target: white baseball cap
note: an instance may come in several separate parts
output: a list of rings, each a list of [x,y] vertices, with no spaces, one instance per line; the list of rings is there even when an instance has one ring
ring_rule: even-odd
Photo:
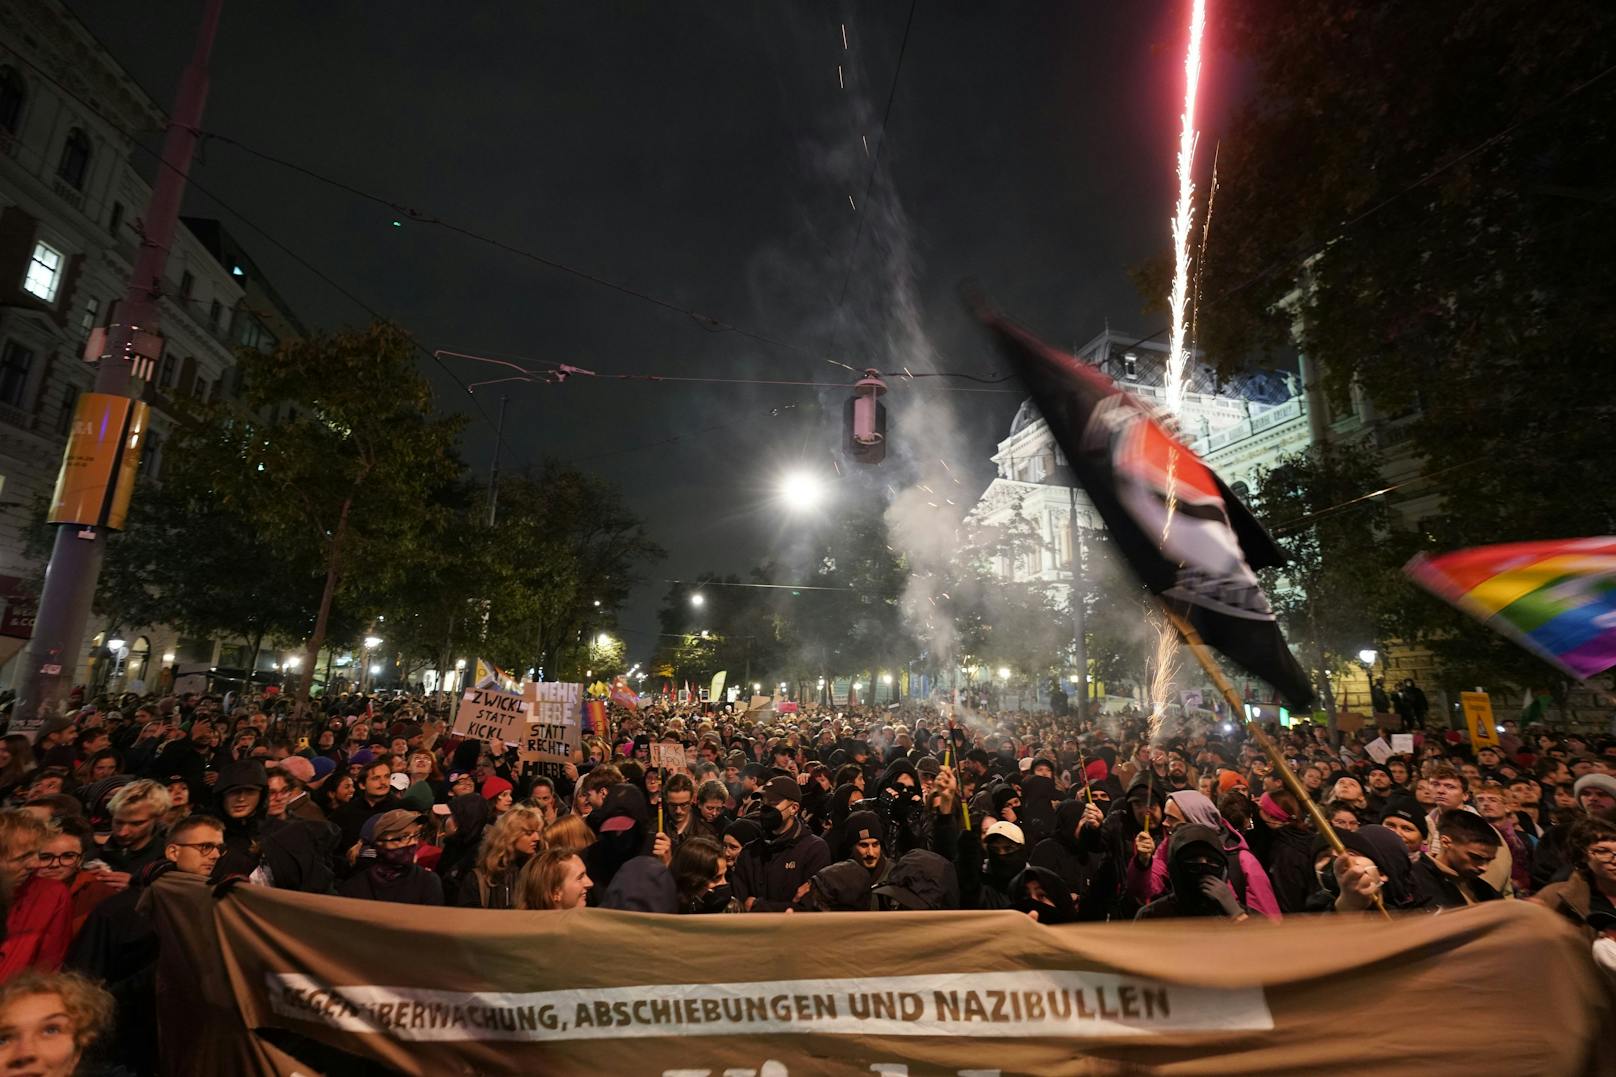
[[[1018,845],[1025,845],[1024,834],[1020,827],[1011,822],[1001,820],[992,823],[984,835],[984,840],[997,836],[1003,837]]]

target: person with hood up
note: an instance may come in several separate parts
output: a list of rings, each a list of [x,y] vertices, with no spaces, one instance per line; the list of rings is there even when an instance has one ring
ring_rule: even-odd
[[[960,891],[957,873],[953,864],[939,854],[926,850],[912,850],[895,861],[884,880],[871,891],[885,911],[932,911],[960,908]]]
[[[1129,862],[1142,855],[1147,862],[1154,854],[1156,837],[1160,835],[1160,823],[1166,793],[1152,773],[1146,771],[1132,780],[1123,799],[1115,805],[1100,828],[1105,850],[1105,862],[1095,880],[1095,890],[1103,892],[1109,904],[1108,917],[1114,920],[1133,919],[1139,908],[1139,901],[1126,889],[1126,873]]]
[[[1226,918],[1241,923],[1249,918],[1247,910],[1241,906],[1228,880],[1229,860],[1225,853],[1222,834],[1213,828],[1186,822],[1176,827],[1167,843],[1167,871],[1171,891],[1146,905],[1135,916],[1140,920],[1197,916]]]
[[[782,775],[769,780],[762,789],[763,808],[755,818],[764,835],[762,840],[745,849],[736,863],[732,884],[735,896],[747,912],[779,912],[791,907],[810,879],[830,862],[829,850],[824,841],[806,829],[800,819],[800,790],[794,779]]]
[[[1105,919],[1108,896],[1093,885],[1105,862],[1105,846],[1100,831],[1105,818],[1099,807],[1078,798],[1061,802],[1055,812],[1052,835],[1036,844],[1028,858],[1029,866],[1053,872],[1061,881],[1061,889],[1077,906],[1077,919],[1095,921]]]
[[[1177,827],[1191,822],[1224,834],[1223,845],[1229,863],[1227,876],[1238,900],[1244,908],[1275,920],[1280,919],[1282,914],[1266,871],[1247,846],[1244,837],[1231,827],[1208,798],[1195,791],[1176,791],[1169,794],[1163,816],[1163,829],[1169,837]],[[1130,861],[1128,872],[1128,888],[1140,901],[1148,902],[1165,893],[1168,886],[1166,842],[1160,842],[1147,869],[1136,860]]]
[[[1041,924],[1050,925],[1074,922],[1080,919],[1078,907],[1060,875],[1048,869],[1030,865],[1012,880],[1009,890],[1010,907],[1026,914]]]
[[[669,869],[675,884],[678,901],[678,912],[683,915],[740,912],[728,879],[728,862],[719,843],[709,837],[696,837],[682,844],[674,853]]]
[[[220,770],[215,788],[217,796],[216,814],[225,824],[225,851],[217,864],[215,878],[222,879],[237,875],[248,876],[259,866],[261,852],[259,842],[260,830],[267,813],[267,774],[261,762],[250,758],[226,763]]]
[[[1388,911],[1404,911],[1432,908],[1432,897],[1421,884],[1408,857],[1404,839],[1391,829],[1379,824],[1369,824],[1340,836],[1349,854],[1336,857],[1327,876],[1322,874],[1320,881],[1335,897],[1332,907],[1337,912],[1363,911],[1373,908],[1373,896],[1378,890]]]
[[[492,815],[489,803],[476,792],[454,796],[448,804],[449,812],[448,835],[444,841],[437,869],[447,888],[457,886],[462,877],[472,870],[485,832]]]
[[[915,766],[906,758],[898,758],[887,767],[877,782],[876,810],[882,819],[884,845],[895,855],[899,856],[913,849],[929,848],[932,813],[925,810],[921,778]]]
[[[1053,834],[1057,800],[1059,796],[1053,778],[1040,772],[1050,766],[1047,760],[1039,759],[1029,775],[1022,782],[1017,822],[1025,835],[1029,846],[1033,847]]]
[[[416,864],[415,856],[421,844],[422,822],[420,814],[404,809],[391,809],[367,820],[360,833],[364,849],[357,864],[358,869],[340,884],[337,890],[338,896],[396,903],[440,906],[445,904],[442,882],[439,877]]]

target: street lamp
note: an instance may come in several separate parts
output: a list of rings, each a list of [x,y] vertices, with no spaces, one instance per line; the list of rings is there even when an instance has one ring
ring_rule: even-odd
[[[893,679],[891,673],[887,672],[882,672],[880,675],[880,680],[883,685],[891,685]]]
[[[690,603],[693,607],[700,608],[705,605],[705,596],[698,592],[690,595]]]
[[[596,646],[603,649],[611,646],[612,640],[609,634],[602,632],[597,635],[596,640]]]
[[[1007,681],[1009,679],[1011,672],[1009,668],[1004,666],[998,667],[997,674],[999,679]]]
[[[1366,648],[1359,651],[1357,657],[1366,666],[1373,666],[1378,658],[1378,651],[1372,648]]]
[[[384,641],[382,638],[372,635],[365,637],[364,642],[364,647],[368,650],[373,650],[382,645]]]
[[[369,668],[370,675],[374,677],[380,674],[382,670],[381,664],[372,664]]]
[[[779,487],[779,496],[790,511],[808,511],[814,508],[823,498],[825,491],[824,484],[816,474],[803,468],[786,473],[782,478]]]
[[[283,669],[287,671],[294,671],[299,668],[301,660],[299,656],[295,655],[288,655],[281,663]]]

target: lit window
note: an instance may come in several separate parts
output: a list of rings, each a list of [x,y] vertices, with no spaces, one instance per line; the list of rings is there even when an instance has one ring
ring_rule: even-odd
[[[60,251],[43,242],[38,242],[35,246],[24,282],[24,290],[48,303],[55,301],[63,270],[63,256]]]
[[[81,338],[87,340],[90,334],[95,327],[99,306],[99,300],[93,296],[87,299],[80,323]]]

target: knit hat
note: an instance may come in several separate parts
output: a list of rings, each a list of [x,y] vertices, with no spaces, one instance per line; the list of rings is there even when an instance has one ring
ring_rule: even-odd
[[[1601,773],[1588,773],[1577,779],[1574,784],[1574,795],[1580,796],[1586,789],[1593,788],[1601,789],[1614,798],[1616,798],[1616,777]]]
[[[480,792],[484,799],[491,801],[495,800],[501,793],[513,791],[513,786],[508,780],[495,776],[491,776],[483,782]]]
[[[311,781],[317,781],[325,779],[335,770],[336,763],[328,757],[318,756],[311,761],[311,767],[314,777]]]
[[[1237,771],[1229,769],[1221,769],[1218,776],[1218,788],[1220,793],[1225,793],[1237,788],[1247,789],[1247,782]]]

